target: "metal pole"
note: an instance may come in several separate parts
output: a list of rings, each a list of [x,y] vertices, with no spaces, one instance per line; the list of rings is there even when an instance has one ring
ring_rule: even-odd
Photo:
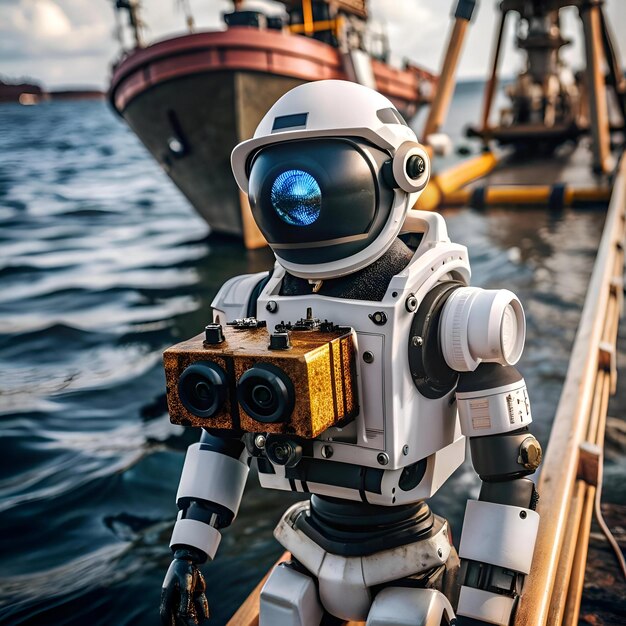
[[[476,0],[459,0],[454,16],[455,22],[449,40],[438,82],[436,91],[423,132],[424,143],[428,143],[428,136],[437,132],[441,128],[446,117],[455,86],[455,74],[465,35],[475,7]]]
[[[602,41],[600,8],[598,0],[591,0],[579,8],[584,31],[586,62],[586,76],[589,93],[590,117],[593,146],[593,164],[594,170],[600,173],[606,173],[610,171],[613,165],[610,151],[610,141],[609,126],[605,79],[602,64],[602,53],[603,45]]]
[[[489,126],[489,119],[494,96],[498,80],[498,69],[502,42],[505,23],[508,11],[502,9],[500,19],[495,46],[492,59],[492,68],[490,78],[486,85],[483,105],[482,126],[483,131],[487,130]]]
[[[623,124],[626,124],[626,78],[620,64],[620,56],[616,40],[614,38],[602,7],[600,7],[600,12],[604,49],[607,62],[612,79],[622,117]]]

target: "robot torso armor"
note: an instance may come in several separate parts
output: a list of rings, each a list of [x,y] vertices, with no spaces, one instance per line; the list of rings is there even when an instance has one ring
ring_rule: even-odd
[[[454,398],[454,376],[447,389],[435,389],[427,396],[418,390],[409,365],[409,346],[430,338],[411,335],[422,304],[433,299],[426,297],[447,286],[449,291],[469,283],[470,271],[466,247],[449,241],[443,217],[434,213],[410,212],[404,229],[422,238],[406,266],[390,280],[380,300],[345,299],[312,293],[304,295],[281,295],[286,272],[279,264],[264,285],[256,304],[257,317],[271,328],[282,322],[299,320],[312,312],[313,317],[352,327],[356,337],[359,412],[356,418],[344,427],[330,427],[312,442],[311,455],[292,468],[265,459],[259,463],[261,485],[265,487],[306,492],[384,505],[406,504],[432,496],[464,459],[465,443],[459,426]],[[224,285],[213,302],[214,320],[225,325],[250,310],[249,301],[253,289],[266,274],[235,277]]]

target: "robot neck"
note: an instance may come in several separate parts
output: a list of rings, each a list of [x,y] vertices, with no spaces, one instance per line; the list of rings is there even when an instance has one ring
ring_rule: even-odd
[[[310,506],[310,515],[299,518],[298,525],[301,530],[330,552],[346,556],[359,556],[385,550],[416,541],[427,536],[433,527],[434,517],[428,505],[423,501],[400,506],[389,507],[322,496],[312,495]]]
[[[324,280],[315,293],[328,297],[372,301],[381,301],[392,278],[404,269],[412,259],[414,251],[400,239],[395,239],[389,249],[378,259],[365,268],[343,277]],[[289,296],[309,295],[314,292],[314,285],[307,280],[286,273],[281,286],[280,295]]]

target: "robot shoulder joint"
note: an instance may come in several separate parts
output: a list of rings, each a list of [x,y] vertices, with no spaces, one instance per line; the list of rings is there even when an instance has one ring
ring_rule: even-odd
[[[270,273],[266,271],[253,274],[249,274],[233,277],[223,284],[211,304],[214,311],[214,318],[222,317],[219,323],[224,323],[235,319],[256,316],[256,302],[263,288],[270,277]]]

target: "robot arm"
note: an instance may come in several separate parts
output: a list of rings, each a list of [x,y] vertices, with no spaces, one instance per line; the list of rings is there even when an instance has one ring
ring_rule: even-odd
[[[238,439],[227,439],[213,436],[204,431],[199,443],[191,445],[188,449],[177,493],[177,504],[179,511],[170,544],[173,551],[181,548],[191,548],[199,552],[203,562],[207,559],[212,560],[216,554],[221,538],[219,529],[229,526],[237,515],[249,469],[247,462],[247,454],[244,443]]]
[[[214,436],[204,430],[200,442],[188,448],[177,495],[178,514],[170,544],[174,557],[163,582],[161,601],[161,620],[163,625],[171,626],[173,618],[185,624],[200,624],[208,617],[208,605],[204,592],[206,587],[203,576],[197,566],[215,557],[221,538],[219,530],[231,524],[237,514],[249,469],[245,445],[240,439]],[[258,297],[271,275],[267,272],[233,277],[223,285],[212,303],[215,321],[221,323],[256,315]]]
[[[206,585],[197,565],[214,558],[221,539],[220,529],[230,525],[237,515],[249,469],[245,445],[241,440],[216,437],[204,431],[200,441],[188,448],[177,495],[179,512],[170,543],[174,558],[164,580],[161,599],[161,619],[163,624],[171,625],[174,614],[185,624],[200,624],[209,616],[205,591]]]
[[[516,369],[495,364],[482,364],[472,373],[463,374],[456,392],[462,431],[469,438],[473,466],[483,482],[478,501],[468,501],[461,537],[459,553],[463,563],[461,577],[462,583],[457,614],[483,623],[508,625],[515,609],[516,601],[521,594],[524,576],[530,571],[539,520],[535,509],[538,497],[534,484],[527,476],[535,471],[541,461],[541,448],[527,427],[531,420],[530,408],[524,380]]]
[[[458,553],[462,561],[461,588],[457,612],[460,624],[509,624],[522,590],[524,576],[530,571],[539,520],[535,510],[538,496],[533,483],[527,476],[536,470],[541,460],[541,446],[528,429],[532,419],[526,385],[520,373],[512,365],[520,358],[525,334],[525,321],[519,300],[511,292],[461,288],[451,297],[442,317],[442,346],[448,365],[461,373],[456,395],[462,433],[469,438],[473,466],[483,482],[478,500],[468,501]]]

